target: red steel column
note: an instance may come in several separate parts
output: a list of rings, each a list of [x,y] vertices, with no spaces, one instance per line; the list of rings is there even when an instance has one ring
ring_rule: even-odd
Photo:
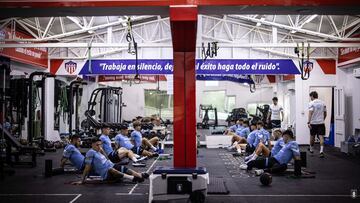
[[[195,87],[196,83],[195,68],[196,37],[197,29],[197,6],[170,6],[170,12],[171,32],[172,32],[174,72],[173,71],[174,79],[174,167],[189,168],[196,167],[196,100]]]

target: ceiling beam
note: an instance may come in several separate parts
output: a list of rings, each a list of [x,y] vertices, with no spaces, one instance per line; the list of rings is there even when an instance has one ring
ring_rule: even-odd
[[[86,27],[88,28],[83,27],[82,29],[73,31],[67,32],[61,34],[57,34],[43,38],[44,39],[35,39],[33,40],[29,39],[25,39],[28,41],[34,41],[38,42],[51,40],[55,39],[59,39],[76,35],[84,33],[86,33],[89,31],[94,31],[100,29],[104,29],[108,27],[113,26],[119,25],[127,21],[125,21],[125,20],[123,21],[119,21],[113,22],[106,24],[99,25],[91,27]],[[140,20],[145,19],[150,17],[152,16],[141,16],[133,18],[133,20]],[[67,18],[69,18],[68,16]],[[72,18],[71,16],[70,18]],[[133,27],[135,27],[134,25]]]
[[[51,17],[48,23],[42,36],[42,38],[46,38],[45,37],[48,33],[52,26],[55,18],[53,17]]]
[[[20,21],[19,21],[15,19],[16,22],[22,27],[30,34],[36,39],[37,39],[40,37],[37,35],[30,29]]]
[[[278,23],[271,22],[264,20],[263,21],[255,18],[251,18],[246,16],[236,15],[230,15],[236,18],[245,20],[257,23],[259,22],[260,23],[271,26],[275,26],[283,29],[296,31],[302,33],[311,35],[327,39],[329,39],[337,41],[360,41],[360,39],[358,38],[344,38],[337,36],[326,34],[314,31],[304,29],[290,26]]]
[[[8,43],[4,44],[0,44],[0,48],[16,48],[20,47],[27,48],[90,48],[88,47],[95,48],[115,48],[128,47],[128,43],[90,43],[92,44],[86,43],[25,43],[21,44],[17,43]],[[219,47],[228,48],[234,47],[241,48],[292,48],[297,47],[300,43],[218,43]],[[304,46],[308,48],[308,44],[312,48],[328,48],[351,47],[360,47],[360,43],[305,43]],[[162,47],[169,48],[173,47],[171,43],[139,43],[137,47],[152,48],[160,48]],[[201,45],[199,44],[196,46],[201,47]]]
[[[341,37],[341,36],[337,27],[332,17],[328,15],[327,14],[328,21],[329,19],[330,24],[335,32],[337,36]]]

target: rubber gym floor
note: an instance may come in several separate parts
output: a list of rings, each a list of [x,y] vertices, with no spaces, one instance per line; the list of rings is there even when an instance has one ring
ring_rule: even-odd
[[[243,162],[243,157],[233,157],[230,152],[223,149],[210,149],[200,148],[198,156],[198,166],[205,166],[210,174],[210,178],[220,178],[224,180],[226,186],[230,193],[226,195],[208,195],[205,202],[292,202],[290,203],[299,202],[359,202],[359,199],[352,199],[350,195],[352,189],[356,189],[360,192],[360,163],[359,158],[349,157],[332,148],[327,147],[325,151],[327,156],[323,159],[319,159],[317,152],[313,155],[307,155],[307,170],[316,172],[316,177],[307,179],[297,179],[289,178],[289,175],[273,176],[273,183],[269,186],[262,186],[259,180],[254,174],[239,170],[237,166]],[[148,202],[149,181],[139,184],[135,184],[128,182],[123,182],[112,184],[89,184],[77,186],[69,184],[70,181],[75,181],[80,179],[80,175],[74,174],[59,175],[48,178],[43,176],[44,171],[45,159],[52,159],[54,163],[54,167],[58,166],[62,154],[62,150],[58,149],[57,152],[50,152],[43,156],[38,157],[38,164],[36,168],[16,168],[16,174],[12,176],[6,176],[4,181],[1,182],[0,202],[49,202],[53,203],[68,202],[82,202],[86,203],[93,202]],[[151,159],[146,161],[148,167],[142,168],[137,168],[135,170],[152,172],[156,166],[170,166],[173,160],[161,160]],[[171,153],[172,149],[167,149],[167,152]]]

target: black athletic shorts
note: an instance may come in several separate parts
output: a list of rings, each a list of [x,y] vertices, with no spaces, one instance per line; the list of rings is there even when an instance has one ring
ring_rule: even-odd
[[[318,135],[322,135],[324,136],[326,132],[325,125],[326,124],[311,124],[310,135],[314,136]]]
[[[130,150],[132,151],[136,154],[138,155],[142,155],[142,154],[144,150],[142,147],[134,147]]]
[[[247,143],[245,151],[248,153],[253,153],[255,150],[257,148],[252,145],[248,144]]]
[[[115,169],[120,172],[125,173],[127,173],[128,169],[126,166],[118,164],[116,164],[112,167]]]
[[[109,160],[114,163],[117,163],[121,161],[118,155],[118,154],[117,150],[115,150],[111,152],[108,156]]]
[[[271,128],[281,128],[281,120],[271,120]]]
[[[248,165],[248,170],[250,170],[254,167],[260,169],[272,168],[275,165],[280,163],[273,157],[260,157],[255,160],[249,162]]]

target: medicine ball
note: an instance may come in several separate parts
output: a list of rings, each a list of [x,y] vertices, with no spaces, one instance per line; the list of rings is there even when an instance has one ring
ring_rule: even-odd
[[[271,184],[272,182],[272,178],[271,174],[267,173],[263,173],[262,175],[261,173],[260,179],[260,183],[261,181],[262,185],[267,186]]]

